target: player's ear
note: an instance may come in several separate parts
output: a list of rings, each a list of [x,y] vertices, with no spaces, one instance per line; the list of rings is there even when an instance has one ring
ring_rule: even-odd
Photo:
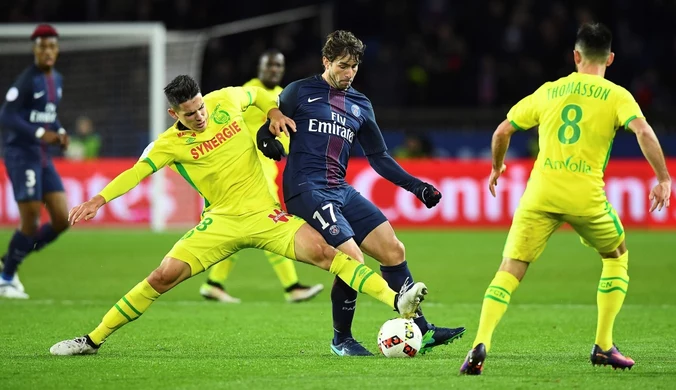
[[[322,62],[325,70],[329,68],[330,64],[330,62],[327,57],[323,56],[322,58]]]
[[[574,58],[574,62],[577,66],[578,65],[581,63],[582,59],[581,53],[577,50],[574,50],[573,52]]]
[[[606,62],[606,63],[607,68],[609,66],[613,63],[615,55],[615,53],[611,51]]]
[[[177,113],[171,108],[170,108],[167,110],[169,114],[174,120],[178,120],[179,119]]]

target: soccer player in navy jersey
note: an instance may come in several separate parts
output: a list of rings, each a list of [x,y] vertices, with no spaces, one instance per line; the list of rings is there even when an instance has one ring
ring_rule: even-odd
[[[6,93],[5,101],[0,110],[0,126],[3,135],[5,168],[12,184],[14,197],[18,205],[20,216],[20,226],[11,238],[7,252],[2,258],[3,268],[0,277],[0,297],[25,299],[29,298],[17,275],[17,268],[29,253],[39,250],[57,238],[68,226],[68,216],[67,201],[61,180],[47,151],[47,145],[59,145],[64,149],[68,146],[69,138],[58,119],[56,109],[62,97],[62,76],[54,68],[59,51],[57,31],[51,25],[38,25],[32,34],[34,63],[23,71]],[[40,226],[40,215],[43,202],[49,213],[52,222]]]
[[[296,122],[296,132],[292,132],[289,153],[283,176],[284,199],[289,212],[304,219],[320,232],[328,243],[363,263],[363,251],[381,263],[382,276],[395,291],[413,282],[405,257],[405,246],[398,240],[391,225],[381,211],[345,182],[345,174],[353,143],[358,140],[370,164],[379,175],[412,193],[429,208],[438,204],[441,194],[436,188],[410,175],[389,156],[369,98],[351,87],[366,46],[350,32],[338,30],[328,35],[322,51],[324,73],[288,84],[279,97],[279,105],[282,112]],[[367,356],[373,354],[352,337],[351,327],[356,305],[357,292],[341,280],[335,279],[332,291],[334,337],[331,344],[332,351],[339,356]],[[424,335],[422,352],[457,339],[465,332],[464,328],[441,328],[428,323],[420,311],[415,321]],[[267,157],[280,160],[285,150],[266,124],[258,132],[257,146]]]

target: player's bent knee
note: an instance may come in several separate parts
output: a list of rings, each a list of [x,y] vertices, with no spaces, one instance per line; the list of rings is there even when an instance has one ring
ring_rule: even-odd
[[[149,275],[148,280],[149,284],[159,293],[163,293],[169,290],[184,280],[190,277],[191,273],[190,266],[186,263],[177,259],[168,257],[163,260],[162,264]]]
[[[65,231],[69,228],[70,224],[68,223],[67,219],[63,220],[58,220],[52,221],[52,226],[55,232],[59,234]]]
[[[20,221],[20,226],[19,230],[25,235],[29,236],[33,236],[37,234],[40,225],[40,221],[41,203],[37,202],[26,202],[24,203],[19,203]]]
[[[321,267],[326,270],[330,269],[331,263],[332,265],[333,260],[338,252],[335,248],[327,244],[322,246],[322,257],[321,261],[322,265]]]
[[[318,243],[311,246],[308,251],[309,261],[314,265],[325,270],[329,270],[333,259],[336,253],[336,249],[325,243]]]
[[[395,237],[393,241],[386,242],[385,247],[383,251],[383,255],[379,257],[380,263],[386,266],[397,266],[405,261],[405,248],[404,244]]]
[[[30,237],[37,235],[39,228],[39,220],[30,220],[24,221],[22,220],[20,227],[20,229],[21,233],[27,236],[32,236]]]
[[[324,242],[312,242],[314,243],[304,244],[301,251],[297,251],[297,260],[306,263],[316,266],[325,270],[330,270],[331,261],[335,255],[336,250]]]
[[[398,263],[394,265],[397,265],[401,263],[405,260],[405,247],[403,243],[397,239],[395,237],[394,244],[393,246],[392,244],[391,255],[391,261],[396,263]]]
[[[627,252],[626,241],[622,241],[618,247],[613,251],[607,252],[599,252],[600,256],[604,259],[618,258],[625,254]]]

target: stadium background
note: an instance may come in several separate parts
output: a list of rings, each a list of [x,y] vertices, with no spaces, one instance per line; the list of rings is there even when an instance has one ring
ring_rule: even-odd
[[[168,28],[167,70],[193,69],[205,91],[227,85],[238,85],[255,76],[257,56],[269,46],[284,51],[287,63],[283,84],[321,71],[320,50],[324,35],[335,28],[351,29],[369,46],[354,86],[370,97],[391,150],[405,168],[437,185],[445,193],[440,206],[428,211],[411,195],[378,178],[363,160],[353,159],[348,170],[349,181],[381,207],[396,226],[414,276],[431,287],[423,307],[428,319],[441,326],[467,326],[466,338],[415,360],[339,359],[329,353],[331,314],[328,290],[303,305],[286,304],[278,281],[260,251],[245,250],[227,284],[229,292],[243,299],[243,304],[223,306],[204,301],[197,292],[206,275],[198,275],[159,299],[142,318],[113,335],[97,356],[60,360],[47,355],[51,344],[91,330],[115,301],[155,267],[163,255],[199,216],[201,202],[180,177],[171,176],[163,196],[153,195],[151,179],[102,209],[96,220],[74,227],[47,249],[30,255],[19,270],[30,301],[0,300],[0,387],[10,389],[120,389],[289,388],[300,389],[481,388],[673,388],[676,369],[674,239],[676,208],[649,215],[647,195],[654,178],[631,133],[618,131],[605,189],[627,228],[630,253],[631,288],[615,329],[615,342],[638,363],[630,373],[589,367],[588,353],[593,341],[600,262],[594,251],[581,245],[576,234],[568,229],[553,236],[540,261],[531,267],[497,330],[484,377],[466,378],[455,375],[475,335],[483,294],[497,267],[508,226],[531,167],[536,132],[514,135],[506,175],[500,181],[498,199],[488,196],[490,134],[512,104],[544,81],[572,72],[571,49],[577,24],[593,18],[609,24],[615,35],[616,62],[606,76],[632,91],[658,134],[668,157],[676,152],[674,101],[676,53],[675,2],[654,0],[581,1],[491,0],[456,1],[430,0],[347,0],[322,3],[296,0],[243,2],[202,0],[19,0],[0,2],[0,30],[14,23],[80,23],[160,21]],[[87,199],[136,160],[149,141],[149,51],[147,45],[109,38],[91,40],[85,35],[78,39],[62,39],[58,68],[65,76],[64,98],[59,108],[60,119],[73,136],[90,128],[100,139],[100,151],[84,161],[72,155],[57,161],[72,206]],[[317,4],[320,11],[301,20],[206,40],[203,55],[194,56],[198,32],[225,26],[242,26],[261,14],[296,15]],[[0,90],[6,90],[17,74],[32,61],[29,39],[7,40],[0,35]],[[354,323],[354,335],[375,353],[377,329],[393,312],[371,299],[361,297]],[[0,170],[0,244],[7,245],[19,217],[4,170]],[[152,202],[160,202],[173,228],[166,232],[149,231]],[[312,267],[297,265],[301,282],[332,284],[332,275]],[[367,264],[377,270],[378,263],[367,257]],[[676,173],[676,160],[671,159],[670,170]]]
[[[676,129],[672,92],[676,86],[676,38],[671,21],[676,14],[676,3],[663,1],[578,1],[554,2],[483,0],[468,2],[351,0],[336,2],[289,1],[283,2],[263,1],[257,7],[227,6],[215,1],[159,0],[123,1],[25,0],[0,5],[0,22],[162,22],[171,33],[185,34],[266,14],[315,5],[322,7],[317,15],[296,21],[208,39],[202,52],[193,59],[204,92],[227,85],[240,85],[256,75],[257,58],[266,48],[279,48],[286,56],[286,74],[282,84],[320,72],[320,50],[325,33],[336,28],[350,29],[367,44],[367,52],[353,86],[371,98],[390,150],[408,168],[437,184],[446,195],[441,207],[428,212],[410,195],[378,181],[366,164],[354,160],[350,169],[351,180],[384,209],[395,223],[404,226],[506,226],[523,189],[536,147],[536,130],[513,137],[508,157],[513,164],[501,186],[505,195],[496,201],[487,196],[485,180],[489,171],[490,135],[511,105],[543,83],[573,71],[571,48],[576,27],[583,21],[600,20],[612,27],[617,61],[609,69],[606,77],[628,88],[634,94],[660,138],[667,156],[676,154]],[[64,125],[76,139],[80,128],[88,127],[101,144],[93,158],[80,163],[78,156],[68,156],[59,164],[73,205],[92,195],[140,154],[151,138],[148,128],[148,48],[143,46],[86,45],[64,39],[58,69],[65,75],[66,85],[59,115]],[[614,143],[608,179],[608,194],[628,226],[676,226],[675,213],[647,214],[645,194],[653,179],[632,133],[620,130]],[[98,224],[145,224],[150,218],[151,187],[146,182],[97,218]],[[180,179],[169,174],[165,203],[169,223],[183,227],[194,222],[201,204]],[[14,44],[0,56],[0,88],[8,88],[14,76],[32,60],[28,42],[4,42],[0,36],[0,46]],[[18,216],[8,181],[3,177],[0,195],[0,223],[14,225]],[[171,51],[181,44],[168,40],[167,67],[185,60],[186,51]],[[355,146],[354,155],[361,155],[361,149]]]

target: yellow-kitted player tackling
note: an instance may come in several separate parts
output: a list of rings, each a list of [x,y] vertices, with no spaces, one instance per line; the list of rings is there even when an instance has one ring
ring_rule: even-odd
[[[301,302],[312,298],[323,290],[323,284],[308,286],[302,285],[299,281],[294,262],[287,258],[265,250],[265,255],[280,281],[285,292],[286,300],[290,302]],[[284,74],[285,62],[283,54],[277,50],[272,49],[263,53],[259,58],[258,77],[244,84],[244,87],[256,87],[261,88],[275,97],[283,90],[279,85]],[[225,289],[225,283],[233,269],[238,256],[233,255],[211,268],[207,282],[200,287],[200,294],[206,298],[228,303],[239,303],[240,299],[231,296]],[[257,150],[270,193],[277,203],[281,203],[279,199],[277,182],[278,169],[275,161],[264,156],[261,151]],[[242,114],[243,119],[246,124],[255,143],[256,133],[267,120],[267,114],[255,106],[249,106]],[[284,136],[279,138],[288,153],[289,137]]]
[[[628,253],[624,240],[624,230],[617,214],[605,197],[603,178],[616,130],[622,126],[635,132],[642,151],[653,168],[659,181],[649,194],[653,202],[650,211],[669,205],[671,181],[659,143],[652,129],[647,123],[637,103],[628,91],[604,78],[606,68],[615,60],[610,50],[612,33],[602,24],[586,24],[577,33],[574,56],[577,71],[556,81],[546,83],[514,106],[493,135],[493,169],[489,182],[490,190],[494,197],[498,178],[505,169],[503,162],[510,138],[514,132],[539,126],[539,153],[524,194],[514,216],[503,253],[503,260],[498,272],[485,293],[478,332],[474,344],[461,368],[462,373],[476,375],[481,373],[494,330],[507,308],[512,294],[517,288],[529,265],[539,257],[552,233],[564,223],[570,224],[586,244],[594,248],[602,258],[603,268],[597,293],[598,317],[595,343],[590,357],[592,364],[607,364],[617,368],[631,368],[635,361],[622,355],[614,345],[612,335],[614,321],[622,306],[628,285]]]
[[[167,254],[158,268],[120,299],[105,315],[101,323],[88,335],[56,343],[49,351],[55,355],[93,354],[114,331],[141,316],[158,297],[183,281],[243,248],[259,248],[321,267],[337,275],[359,291],[366,293],[397,309],[405,317],[413,317],[426,291],[425,284],[419,283],[399,294],[390,289],[382,277],[364,265],[328,245],[319,233],[299,218],[288,215],[280,209],[269,192],[253,142],[240,113],[253,104],[266,113],[271,122],[270,129],[278,132],[288,126],[295,130],[295,122],[281,113],[271,95],[256,87],[225,88],[202,97],[196,82],[188,76],[177,76],[164,90],[171,107],[168,112],[178,121],[146,149],[139,162],[116,178],[92,199],[72,209],[69,215],[71,223],[91,219],[104,204],[134,188],[142,179],[165,166],[172,166],[205,198],[205,208],[200,223],[184,235]]]

